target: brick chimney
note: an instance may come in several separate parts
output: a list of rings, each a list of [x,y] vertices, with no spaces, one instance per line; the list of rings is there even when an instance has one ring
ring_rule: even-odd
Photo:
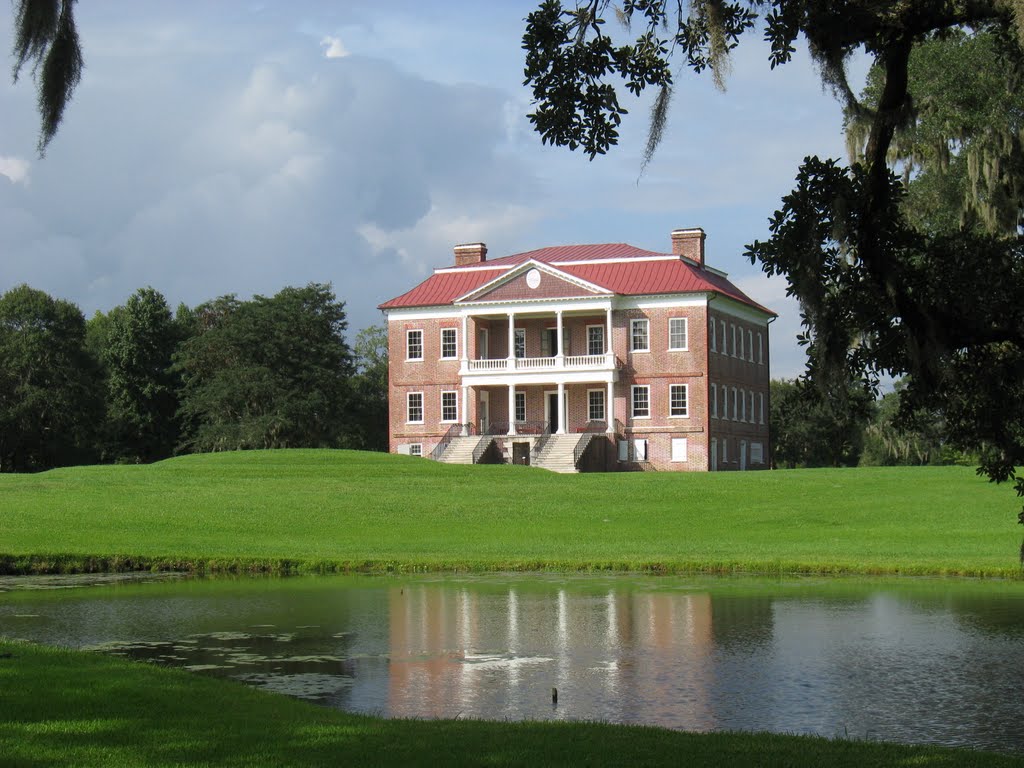
[[[455,261],[455,266],[464,266],[481,263],[486,261],[487,248],[485,243],[478,243],[461,244],[454,247]]]
[[[691,228],[674,230],[671,234],[672,246],[672,252],[676,255],[682,256],[698,263],[702,268],[705,264],[705,251],[704,246],[706,235],[702,228]]]

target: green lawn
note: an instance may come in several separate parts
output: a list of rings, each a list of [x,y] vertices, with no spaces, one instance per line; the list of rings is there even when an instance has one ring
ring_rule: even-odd
[[[0,570],[11,572],[177,566],[307,570],[339,568],[410,569],[598,569],[940,574],[1021,576],[1018,557],[1022,531],[1016,523],[1017,501],[1010,488],[992,486],[964,467],[879,468],[732,473],[618,473],[565,476],[518,466],[449,466],[415,458],[345,451],[292,450],[187,456],[148,466],[104,466],[68,468],[35,475],[0,475]]]
[[[396,765],[578,765],[601,766],[649,765],[722,766],[912,766],[920,768],[1020,766],[1020,759],[991,753],[781,735],[726,733],[699,735],[653,728],[587,723],[509,723],[505,722],[388,720],[344,713],[198,675],[81,652],[0,642],[0,761],[6,766],[355,765],[359,766]]]

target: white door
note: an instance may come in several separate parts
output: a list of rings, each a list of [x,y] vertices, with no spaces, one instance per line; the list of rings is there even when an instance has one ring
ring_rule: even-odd
[[[481,391],[479,397],[479,422],[480,434],[486,434],[489,427],[489,392],[485,391]]]
[[[712,437],[710,444],[710,471],[717,471],[718,467],[718,452],[717,439]]]
[[[740,441],[739,470],[746,470],[747,466],[746,464],[747,460],[747,445],[746,441]]]

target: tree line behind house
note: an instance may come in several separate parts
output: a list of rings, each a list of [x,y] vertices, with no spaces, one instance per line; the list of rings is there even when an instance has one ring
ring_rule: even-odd
[[[173,314],[162,294],[150,287],[137,290],[124,304],[86,320],[78,306],[22,284],[0,296],[0,472],[25,472],[75,464],[152,462],[181,453],[260,448],[327,447],[387,450],[387,339],[383,327],[371,327],[357,334],[353,348],[347,344],[345,307],[328,285],[311,284],[301,288],[287,287],[273,296],[241,300],[229,294],[190,308],[182,303]]]
[[[892,391],[876,399],[853,381],[841,392],[823,392],[805,381],[778,379],[770,382],[770,427],[774,466],[779,468],[815,467],[977,464],[980,457],[955,448],[948,439],[947,425],[939,411],[917,409],[909,413],[901,413],[900,407],[907,385],[905,380],[897,381]]]

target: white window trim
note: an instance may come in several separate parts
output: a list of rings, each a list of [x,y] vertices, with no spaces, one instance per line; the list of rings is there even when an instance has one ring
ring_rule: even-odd
[[[747,403],[745,390],[741,388],[739,391],[739,396],[741,408],[740,409],[740,422],[747,422],[747,410],[746,403]]]
[[[454,423],[458,423],[459,405],[458,390],[445,390],[440,393],[441,417],[440,422],[449,424]],[[445,395],[453,395],[455,402],[455,419],[444,419],[444,401]]]
[[[514,412],[513,416],[516,423],[524,423],[526,420],[526,413],[527,409],[526,392],[517,390],[514,395],[514,401],[513,406]],[[518,418],[518,405],[520,397],[522,398],[523,408],[523,419]]]
[[[763,346],[763,335],[759,330],[758,335],[758,365],[764,365]]]
[[[744,345],[744,330],[741,326],[738,329],[739,342],[738,347],[738,353],[737,357],[741,360],[745,360]]]
[[[710,329],[710,352],[717,352],[717,331],[716,325],[717,321],[711,317],[709,331]]]
[[[720,322],[721,335],[720,348],[719,350],[722,355],[727,356],[728,354],[728,345],[727,326],[726,322],[723,318]]]
[[[587,399],[586,403],[587,407],[587,413],[588,421],[607,421],[607,412],[606,393],[605,389],[587,389]],[[591,393],[598,393],[601,395],[602,409],[603,412],[601,418],[595,419],[591,417],[590,408],[591,405],[590,400]]]
[[[718,417],[718,391],[716,382],[710,385],[710,390],[711,410],[710,417],[717,419]]]
[[[753,363],[755,358],[754,359],[753,340],[753,331],[748,329],[747,333],[748,343],[748,361]]]
[[[409,453],[410,456],[419,457],[423,457],[422,443],[408,443]]]
[[[670,317],[668,320],[668,351],[688,351],[689,332],[688,331],[688,317]],[[673,321],[681,321],[683,322],[686,344],[681,347],[672,347],[672,325]]]
[[[459,359],[459,347],[458,330],[455,328],[441,328],[439,333],[440,349],[440,360],[455,360]],[[446,332],[450,332],[454,334],[455,338],[455,351],[453,355],[449,356],[445,356],[444,353],[445,346],[444,337]]]
[[[765,424],[764,411],[764,394],[759,392],[759,406],[760,424],[763,425]]]
[[[644,419],[649,420],[651,417],[651,398],[650,385],[631,385],[630,394],[630,419]],[[635,396],[635,392],[639,389],[644,389],[647,393],[647,415],[639,416],[635,414],[635,407],[636,403]]]
[[[629,344],[631,353],[646,353],[650,352],[650,322],[648,318],[631,318],[629,332],[630,330]],[[645,335],[647,346],[644,348],[634,348],[635,335],[634,330],[635,325],[641,323],[645,325]]]
[[[732,420],[737,422],[738,418],[738,391],[737,387],[732,387],[733,403],[733,411]]]
[[[406,405],[406,424],[423,424],[425,419],[425,399],[422,391],[417,391],[415,392],[407,392]],[[422,418],[419,420],[409,420],[410,410],[410,403],[411,397],[416,395],[420,396],[420,409]]]
[[[756,423],[755,408],[755,394],[752,390],[749,394],[750,401],[749,418],[749,423],[754,424]]]
[[[669,384],[668,399],[668,418],[675,419],[689,419],[689,393],[688,389],[689,385],[685,383],[675,383],[673,384]],[[686,406],[686,414],[680,415],[672,415],[672,387],[684,387],[685,392]]]
[[[736,342],[736,328],[735,324],[730,324],[732,345],[731,348],[731,357],[736,358],[736,352],[737,347]]]
[[[588,355],[595,354],[605,354],[607,350],[607,343],[605,325],[601,324],[592,324],[586,326],[586,339]],[[601,330],[601,344],[602,348],[599,353],[591,353],[590,348],[590,331],[593,327]]]
[[[406,332],[406,362],[422,362],[424,359],[425,349],[423,329],[408,329]],[[410,336],[415,333],[419,333],[420,337],[420,357],[414,358],[409,356],[410,342]]]

